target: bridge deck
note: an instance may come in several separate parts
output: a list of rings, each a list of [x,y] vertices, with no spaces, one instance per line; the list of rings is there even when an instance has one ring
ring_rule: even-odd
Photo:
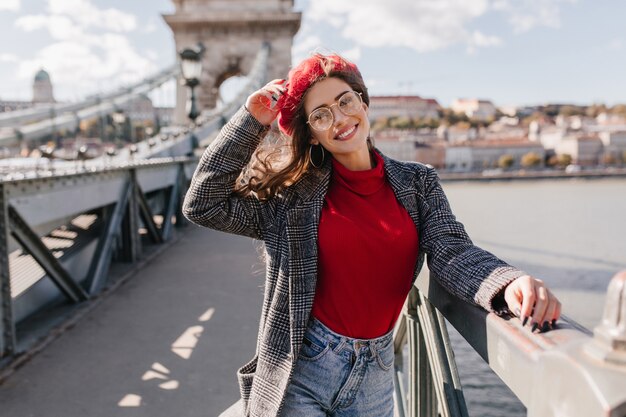
[[[263,269],[251,240],[191,226],[180,234],[177,242],[150,262],[126,283],[113,292],[73,327],[13,374],[0,387],[0,417],[48,416],[53,417],[87,416],[92,417],[129,416],[170,417],[175,415],[196,416],[216,416],[238,398],[235,369],[253,356],[262,297]]]

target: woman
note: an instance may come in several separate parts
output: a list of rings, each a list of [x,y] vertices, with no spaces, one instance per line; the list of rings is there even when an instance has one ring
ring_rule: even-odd
[[[429,270],[453,295],[491,311],[514,313],[534,330],[539,326],[547,330],[560,316],[560,303],[542,283],[472,244],[462,225],[454,217],[433,168],[418,163],[400,162],[387,158],[374,148],[369,137],[368,93],[358,68],[338,55],[313,55],[290,71],[288,80],[275,80],[251,95],[205,152],[194,175],[184,203],[184,214],[196,224],[263,240],[266,258],[266,283],[255,358],[237,371],[245,416],[393,416],[393,356],[392,329],[427,253]],[[291,139],[291,161],[276,171],[260,156],[254,159],[259,171],[242,185],[237,181],[267,131],[276,118],[281,131]]]

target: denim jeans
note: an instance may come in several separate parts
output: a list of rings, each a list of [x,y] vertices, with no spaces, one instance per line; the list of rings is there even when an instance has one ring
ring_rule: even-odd
[[[305,417],[321,417],[325,416],[342,417],[393,417],[394,407],[393,392],[394,352],[392,332],[375,339],[353,339],[333,332],[316,319],[311,318],[286,394],[280,417],[300,416]]]

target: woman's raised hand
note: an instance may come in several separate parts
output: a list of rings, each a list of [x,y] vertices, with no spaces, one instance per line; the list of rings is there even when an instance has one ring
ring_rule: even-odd
[[[545,285],[542,280],[532,277],[528,275],[524,275],[511,282],[505,289],[504,297],[510,310],[518,316],[525,326],[530,319],[529,325],[533,331],[538,328],[543,331],[553,328],[561,313],[561,304],[558,300]]]
[[[280,109],[279,101],[284,91],[284,85],[286,80],[280,79],[276,79],[271,81],[263,87],[250,95],[247,99],[246,103],[246,107],[251,114],[261,123],[264,125],[270,125],[276,118]]]

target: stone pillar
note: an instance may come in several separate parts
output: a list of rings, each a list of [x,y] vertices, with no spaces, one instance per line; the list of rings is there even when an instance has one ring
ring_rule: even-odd
[[[291,50],[293,38],[299,29],[301,21],[301,13],[293,12],[293,0],[173,0],[176,10],[174,14],[162,16],[173,31],[177,53],[187,47],[193,47],[200,41],[206,48],[203,58],[203,67],[200,85],[197,89],[199,108],[203,110],[214,108],[217,102],[220,84],[232,76],[248,74],[255,57],[264,42],[270,43],[268,79],[285,78],[291,65]],[[188,92],[186,87],[179,82],[177,89],[177,102],[174,117],[174,123],[188,123],[185,108]]]

